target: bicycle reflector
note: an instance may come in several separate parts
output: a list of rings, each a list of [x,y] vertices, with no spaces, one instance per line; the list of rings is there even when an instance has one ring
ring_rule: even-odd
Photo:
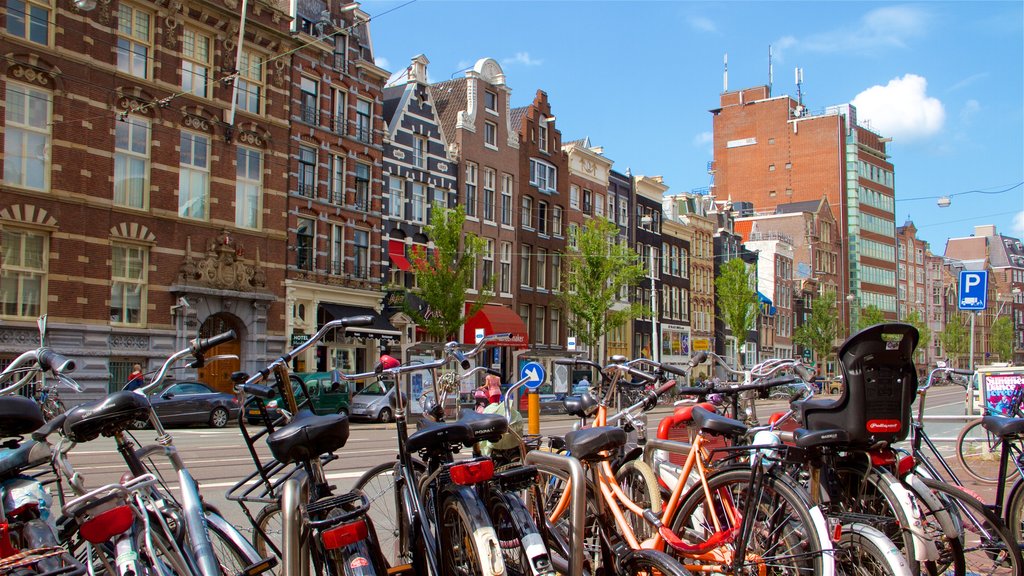
[[[897,467],[897,472],[899,477],[903,477],[911,471],[912,471],[915,465],[915,461],[913,456],[907,455],[901,458],[898,462]]]
[[[99,544],[110,540],[113,536],[123,533],[131,527],[134,517],[131,507],[127,505],[122,505],[103,512],[80,524],[79,532],[84,539],[93,544]]]
[[[485,459],[454,465],[449,470],[449,475],[451,479],[455,484],[464,485],[471,485],[492,479],[494,474],[494,465],[493,461],[489,459]]]
[[[368,528],[364,519],[360,519],[353,522],[343,524],[322,532],[321,537],[325,549],[332,550],[344,547],[363,540],[368,537]]]

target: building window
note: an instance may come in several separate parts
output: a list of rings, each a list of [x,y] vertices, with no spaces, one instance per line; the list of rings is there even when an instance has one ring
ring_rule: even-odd
[[[684,278],[689,278],[688,261],[688,253],[685,248],[681,248],[679,252],[679,264],[678,275]]]
[[[426,190],[423,184],[418,182],[412,182],[412,220],[419,223],[425,223],[426,219],[427,205]]]
[[[256,229],[260,227],[262,178],[262,153],[258,150],[239,146],[237,150],[236,185],[236,225],[243,228]]]
[[[142,247],[114,244],[112,248],[112,258],[110,310],[110,320],[112,324],[119,324],[138,325],[144,322],[143,312],[145,309],[146,275],[148,251]]]
[[[330,167],[329,194],[330,202],[339,205],[343,205],[345,200],[345,157],[340,155],[334,155],[332,154],[330,158],[331,163]]]
[[[557,237],[563,237],[563,224],[562,220],[563,210],[561,206],[555,206],[552,208],[551,223],[551,230],[553,235]]]
[[[345,240],[344,235],[344,226],[337,224],[332,224],[330,267],[330,274],[335,275],[340,275],[343,273],[344,247]]]
[[[618,198],[618,224],[622,226],[628,225],[628,206],[627,202],[625,198]],[[611,213],[609,213],[609,217],[611,217]],[[655,214],[655,219],[657,216]]]
[[[151,43],[151,15],[147,12],[143,11],[125,3],[121,3],[118,8],[118,35],[116,51],[117,55],[117,67],[119,71],[141,78],[148,78],[149,58]]]
[[[530,158],[530,184],[534,186],[541,191],[552,192],[556,190],[556,171],[555,167],[542,161]]]
[[[147,198],[150,151],[150,123],[148,119],[130,116],[121,121],[115,122],[114,189],[114,204],[119,206],[140,209],[147,208]]]
[[[422,136],[413,136],[413,165],[418,168],[426,168],[427,164],[427,139]]]
[[[490,122],[484,122],[484,144],[489,147],[493,148],[497,148],[497,124]]]
[[[570,186],[569,206],[573,209],[579,209],[579,204],[580,188],[574,184]]]
[[[318,85],[317,81],[304,76],[300,77],[299,109],[301,121],[308,124],[317,125],[319,116]]]
[[[519,304],[519,315],[524,325],[529,332],[530,322],[530,306],[527,304]]]
[[[570,248],[576,249],[578,240],[578,225],[574,223],[569,223],[568,228],[568,234],[567,243]]]
[[[389,180],[388,211],[389,216],[396,218],[404,218],[403,212],[404,202],[405,181],[399,177],[391,176]]]
[[[534,230],[533,221],[533,198],[528,196],[523,196],[521,202],[522,206],[520,223],[523,228],[531,230]]]
[[[503,225],[512,226],[512,195],[513,179],[511,175],[503,174],[503,180],[501,196],[501,222]]]
[[[538,233],[546,235],[548,234],[548,218],[549,206],[547,202],[541,201],[538,204]]]
[[[494,91],[484,90],[484,98],[485,110],[493,112],[497,112],[497,95]]]
[[[183,91],[204,98],[209,97],[209,80],[211,65],[210,39],[190,28],[185,28],[183,35],[181,79]]]
[[[532,265],[530,245],[522,245],[520,263],[521,267],[520,272],[520,286],[529,288],[532,287],[530,283],[531,281],[531,263]]]
[[[535,306],[535,315],[534,334],[531,335],[534,343],[538,344],[542,344],[546,343],[546,308],[543,306]]]
[[[493,169],[485,168],[483,172],[483,220],[493,222],[495,221],[496,183],[496,173]]]
[[[7,317],[38,318],[44,311],[48,247],[48,237],[44,234],[5,227],[2,233],[2,247],[0,265],[0,314]]]
[[[187,132],[182,132],[180,142],[179,197],[179,216],[186,218],[207,219],[207,207],[209,199],[209,138],[205,135]]]
[[[49,185],[48,167],[51,144],[51,133],[50,122],[52,111],[52,95],[48,92],[12,82],[8,79],[6,91],[5,118],[4,183],[39,190],[47,190]]]
[[[356,138],[361,141],[368,143],[372,141],[372,106],[371,102],[358,98],[356,108]]]
[[[485,243],[483,255],[483,281],[482,285],[485,290],[492,286],[494,270],[494,239],[485,239]]]
[[[593,195],[591,191],[583,188],[583,197],[582,211],[586,214],[592,214],[593,208]]]
[[[550,308],[550,326],[551,328],[550,337],[553,344],[558,344],[560,336],[560,310],[556,308]]]
[[[537,248],[537,263],[536,286],[539,289],[543,290],[547,288],[547,251],[542,248]]]
[[[49,3],[27,0],[7,0],[7,20],[6,31],[13,36],[44,45],[49,45],[49,32],[50,12]]]
[[[310,198],[315,197],[316,187],[317,157],[317,149],[306,146],[300,146],[298,158],[298,185],[297,190],[300,195]]]
[[[542,152],[548,152],[548,118],[542,118],[538,123],[538,129],[537,133],[538,141],[537,140],[538,149]]]
[[[315,265],[315,250],[314,241],[315,223],[313,220],[299,217],[296,230],[296,266],[299,270],[312,271]]]
[[[512,244],[509,242],[501,242],[501,259],[500,264],[501,268],[500,285],[500,293],[507,294],[511,292],[511,273],[512,251]]]
[[[370,264],[369,255],[369,231],[354,229],[353,246],[353,276],[364,279],[369,278],[369,268]]]
[[[607,214],[609,219],[615,220],[616,210],[616,196],[611,193],[607,193]],[[620,221],[619,224],[623,224],[625,223]]]
[[[356,162],[354,195],[352,200],[352,204],[357,210],[365,212],[370,210],[370,191],[371,167],[367,164]]]
[[[338,134],[346,134],[347,131],[346,126],[347,94],[344,90],[335,89],[333,92],[333,98],[332,130]]]
[[[467,162],[466,169],[465,202],[465,212],[467,217],[475,218],[477,215],[477,164],[471,162]]]
[[[557,292],[561,290],[561,255],[554,253],[550,255],[551,265],[551,289],[553,292]]]
[[[237,106],[242,110],[257,115],[261,113],[261,108],[264,78],[263,74],[264,66],[264,57],[243,49],[238,71],[239,75],[236,81],[238,85],[237,98]]]

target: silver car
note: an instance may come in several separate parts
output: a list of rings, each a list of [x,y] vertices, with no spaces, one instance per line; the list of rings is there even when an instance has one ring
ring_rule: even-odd
[[[361,390],[352,398],[349,408],[349,415],[352,420],[360,419],[373,420],[383,422],[392,422],[394,417],[391,405],[391,399],[396,388],[386,386],[383,381],[377,381],[370,384]]]

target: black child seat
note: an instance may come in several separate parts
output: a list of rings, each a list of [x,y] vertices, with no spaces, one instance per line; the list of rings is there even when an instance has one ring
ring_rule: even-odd
[[[318,416],[303,408],[296,414],[292,421],[270,434],[267,439],[267,444],[273,457],[280,462],[287,464],[316,458],[323,454],[331,453],[345,445],[349,436],[349,423],[346,415],[340,414]]]
[[[918,382],[913,356],[919,337],[918,330],[909,324],[887,323],[869,327],[849,337],[839,349],[838,356],[845,384],[842,394],[837,400],[814,398],[793,404],[801,413],[804,428],[812,432],[833,429],[846,430],[851,448],[869,448],[881,443],[890,445],[906,438],[910,429],[911,407],[915,398]]]

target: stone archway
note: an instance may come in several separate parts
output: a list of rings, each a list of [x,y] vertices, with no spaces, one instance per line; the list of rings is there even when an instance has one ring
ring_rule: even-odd
[[[233,393],[233,383],[230,377],[232,373],[239,370],[242,362],[242,343],[246,336],[243,324],[238,318],[228,313],[221,312],[209,316],[200,327],[198,335],[202,338],[207,338],[233,329],[237,336],[235,340],[221,344],[208,351],[205,356],[209,358],[219,355],[234,355],[238,359],[208,362],[205,366],[197,369],[198,380],[207,384],[217,392]]]

